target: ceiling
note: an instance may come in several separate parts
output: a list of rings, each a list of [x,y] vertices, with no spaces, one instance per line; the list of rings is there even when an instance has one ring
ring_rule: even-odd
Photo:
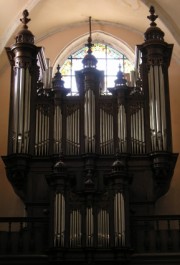
[[[174,43],[174,48],[173,57],[180,63],[180,0],[98,0],[0,0],[0,68],[2,68],[5,61],[5,56],[4,47],[14,43],[14,38],[21,25],[20,19],[22,16],[22,12],[25,8],[29,11],[31,20],[29,24],[29,28],[35,36],[37,42],[56,32],[61,31],[69,27],[75,27],[88,22],[89,15],[92,17],[92,23],[104,23],[118,27],[122,27],[136,32],[142,35],[149,26],[149,22],[146,18],[149,13],[149,7],[153,5],[159,17],[156,24],[165,32],[165,40],[169,43]]]

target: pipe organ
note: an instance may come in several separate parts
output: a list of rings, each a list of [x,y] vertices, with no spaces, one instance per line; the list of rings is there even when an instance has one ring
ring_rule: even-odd
[[[52,69],[50,61],[46,59],[42,48],[34,45],[34,37],[26,25],[29,21],[27,9],[23,13],[23,29],[18,33],[15,44],[10,48],[6,49],[12,69],[9,128],[8,155],[3,157],[6,166],[7,176],[15,191],[21,198],[26,206],[27,216],[34,217],[48,216],[48,228],[44,234],[49,246],[49,257],[54,263],[71,264],[75,261],[89,264],[96,261],[105,262],[112,264],[117,261],[126,264],[131,247],[130,215],[153,213],[156,200],[168,191],[176,161],[178,155],[172,153],[168,73],[172,49],[172,45],[166,43],[163,38],[164,34],[155,24],[155,9],[151,6],[149,19],[151,23],[145,34],[145,42],[137,47],[141,60],[135,63],[138,67],[135,72],[138,79],[133,78],[132,86],[129,85],[120,68],[113,86],[105,93],[102,88],[104,73],[96,69],[97,61],[92,51],[91,24],[90,19],[90,34],[87,45],[87,53],[82,62],[82,69],[75,72],[78,91],[74,96],[70,88],[66,88],[58,65],[56,75],[51,77]]]

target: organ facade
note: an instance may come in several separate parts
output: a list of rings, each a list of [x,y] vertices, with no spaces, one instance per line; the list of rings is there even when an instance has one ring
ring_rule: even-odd
[[[145,40],[143,44],[137,46],[138,55],[136,72],[138,77],[134,85],[129,85],[121,69],[117,69],[117,78],[114,83],[114,87],[109,87],[105,94],[103,87],[104,72],[97,69],[97,60],[92,52],[91,23],[90,19],[90,34],[87,45],[87,53],[82,62],[82,69],[75,72],[78,91],[74,96],[71,92],[71,88],[66,88],[59,65],[51,83],[47,82],[49,73],[47,61],[43,49],[34,45],[34,37],[27,25],[29,21],[27,10],[23,11],[22,29],[17,35],[15,44],[11,47],[6,49],[11,66],[11,90],[8,147],[8,154],[2,158],[6,166],[7,176],[17,194],[24,202],[27,218],[39,218],[47,221],[32,228],[27,224],[26,231],[41,231],[39,243],[46,252],[51,263],[71,264],[77,262],[93,264],[105,262],[109,264],[129,264],[133,250],[136,246],[132,229],[132,221],[137,215],[149,216],[154,214],[154,206],[157,200],[168,191],[177,157],[172,151],[172,143],[168,75],[168,70],[173,46],[164,42],[164,34],[156,25],[155,21],[157,17],[152,6],[149,18],[151,22],[150,26],[145,33]]]

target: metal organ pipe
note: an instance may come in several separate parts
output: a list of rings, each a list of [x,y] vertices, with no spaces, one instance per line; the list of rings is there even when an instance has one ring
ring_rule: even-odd
[[[138,102],[137,104],[133,106],[131,115],[130,119],[131,125],[131,147],[132,153],[139,154],[141,153],[145,153],[145,144],[144,125],[144,111],[143,106],[141,102]]]
[[[109,213],[105,210],[101,209],[98,214],[98,245],[104,247],[108,247],[109,245]]]
[[[85,152],[95,152],[95,137],[94,139],[95,133],[95,99],[94,92],[90,89],[88,89],[85,93],[84,112],[85,116],[84,119],[84,123],[85,141]]]
[[[119,148],[120,152],[125,152],[127,151],[126,142],[127,133],[126,130],[126,116],[125,109],[123,105],[120,105],[118,111],[118,134],[119,144]]]
[[[102,154],[112,154],[113,152],[114,147],[113,144],[113,116],[109,113],[103,109],[101,107],[100,110],[100,149]]]
[[[78,108],[74,110],[67,116],[66,121],[66,129],[67,133],[66,140],[66,150],[67,154],[76,155],[74,154],[79,154],[80,141],[79,137],[80,137],[79,125],[80,121],[80,112],[79,108]]]
[[[54,123],[54,153],[56,153],[56,154],[61,152],[62,148],[62,119],[61,108],[59,106],[55,106]]]
[[[155,118],[154,103],[154,93],[153,82],[154,84],[153,79],[153,66],[150,66],[150,69],[148,74],[149,88],[149,92],[150,108],[150,127],[153,139],[151,140],[154,140],[155,138],[154,139],[155,133],[155,120],[156,116]],[[152,144],[154,145],[156,144],[152,141]]]
[[[26,75],[27,77],[25,81],[26,83],[25,82],[25,87],[28,88],[27,91],[27,93],[25,93],[25,106],[28,106],[25,109],[24,119],[25,121],[25,125],[24,129],[25,135],[25,145],[24,143],[25,148],[25,152],[28,152],[29,140],[30,121],[30,105],[31,89],[31,76],[29,74],[29,70],[30,69],[26,68]]]
[[[64,197],[61,193],[57,193],[55,196],[54,214],[54,245],[58,247],[59,246],[64,246],[64,241],[65,223],[65,202]]]
[[[118,193],[115,195],[114,202],[114,223],[115,241],[115,246],[123,246],[125,243],[125,216],[124,203],[124,199],[122,193]]]
[[[17,152],[17,142],[18,126],[18,111],[17,113],[18,105],[18,95],[19,79],[19,68],[15,68],[14,70],[15,74],[15,79],[14,84],[15,82],[14,89],[14,94],[13,115],[14,115],[13,118],[13,133],[12,137],[13,143],[13,152]]]
[[[165,150],[167,149],[166,136],[166,123],[165,104],[165,100],[164,81],[163,74],[161,65],[151,65],[150,68],[148,75],[149,85],[149,89],[150,111],[150,121],[151,137],[151,141],[152,151],[160,151]]]
[[[23,129],[24,123],[23,125],[24,116],[23,118],[24,112],[24,88],[25,90],[24,85],[24,69],[22,68],[20,68],[20,79],[19,94],[19,98],[18,115],[19,119],[18,130],[18,152],[19,154],[22,150],[23,152],[22,148],[24,135],[23,134]]]
[[[13,117],[13,133],[12,137],[13,143],[13,152],[16,153],[28,153],[29,141],[30,119],[30,106],[31,84],[31,77],[29,73],[29,69],[20,68],[16,67],[15,70],[15,77],[14,96]]]
[[[37,105],[36,108],[36,123],[35,142],[35,154],[38,155],[48,155],[49,149],[49,107],[42,105]]]
[[[86,211],[86,246],[93,246],[93,238],[94,230],[93,226],[94,228],[93,216],[93,212],[92,208],[87,208]]]
[[[73,247],[77,247],[81,246],[81,214],[79,210],[73,210],[70,215],[70,246]]]
[[[166,121],[165,100],[164,83],[163,73],[162,68],[162,66],[159,67],[160,83],[160,88],[161,94],[160,92],[161,97],[160,95],[161,103],[161,113],[162,117],[161,115],[162,131],[163,146],[163,150],[166,150],[167,148],[167,140],[166,136],[167,138],[166,131],[167,130]]]
[[[141,123],[142,137],[142,151],[144,154],[146,150],[145,149],[145,136],[144,123],[145,125],[144,120],[144,109],[145,108],[141,107]]]

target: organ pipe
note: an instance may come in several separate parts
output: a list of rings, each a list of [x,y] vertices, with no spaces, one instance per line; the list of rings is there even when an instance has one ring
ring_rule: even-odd
[[[73,111],[67,116],[66,121],[66,133],[67,131],[66,140],[66,150],[67,154],[71,155],[75,155],[79,154],[80,142],[80,121],[80,110],[78,109],[76,109]]]
[[[125,215],[124,202],[124,198],[122,193],[118,193],[115,195],[114,202],[114,224],[115,242],[115,246],[121,246],[125,245]]]
[[[87,208],[86,211],[86,246],[93,246],[93,242],[94,230],[93,213],[93,212],[92,208]]]
[[[72,212],[70,214],[70,246],[73,247],[77,247],[81,246],[81,221],[82,223],[81,219],[81,215],[80,210],[72,210]]]
[[[16,153],[28,153],[29,149],[29,142],[30,122],[30,106],[31,84],[31,76],[29,73],[29,69],[27,68],[20,68],[16,67],[15,70],[14,94],[13,116],[13,152]]]
[[[109,213],[105,210],[101,209],[98,214],[98,245],[104,247],[108,247],[109,245]]]
[[[85,152],[95,152],[95,113],[95,98],[94,93],[91,89],[87,89],[85,93],[84,108],[84,125],[85,143]]]
[[[133,110],[130,117],[131,129],[131,147],[132,153],[137,154],[145,153],[145,143],[144,124],[144,109],[141,103],[139,101],[137,104],[133,106]]]
[[[127,151],[127,141],[126,137],[127,139],[126,124],[126,115],[125,108],[122,104],[119,106],[118,113],[118,131],[119,147],[119,151],[122,152],[122,153]]]
[[[149,93],[150,119],[151,141],[151,145],[152,151],[163,151],[167,150],[166,135],[166,120],[165,101],[164,80],[163,76],[162,67],[161,65],[150,65],[149,74],[148,72],[149,89]]]
[[[49,112],[49,108],[45,106],[41,105],[37,105],[36,108],[36,120],[35,139],[35,155],[48,155],[49,151]]]
[[[64,242],[65,224],[65,202],[64,197],[61,193],[57,193],[55,196],[54,211],[54,246],[58,247],[63,246],[64,246]]]
[[[104,109],[100,108],[100,150],[102,154],[111,154],[114,152],[113,137],[113,115],[108,113]]]
[[[55,154],[59,154],[61,152],[62,148],[62,117],[61,110],[60,106],[56,105],[58,106],[55,106],[54,119],[54,152]]]

